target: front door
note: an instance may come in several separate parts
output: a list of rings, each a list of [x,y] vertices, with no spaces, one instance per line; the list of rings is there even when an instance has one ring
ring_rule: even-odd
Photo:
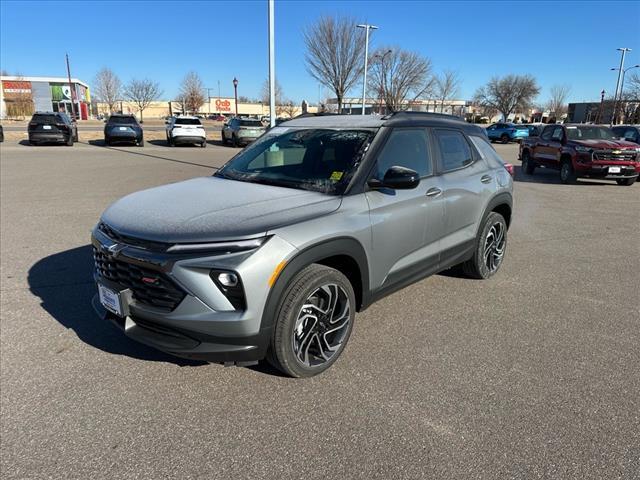
[[[369,204],[372,229],[372,262],[371,283],[372,289],[391,287],[409,277],[436,270],[439,260],[439,241],[444,219],[442,192],[439,178],[434,175],[434,169],[429,147],[428,132],[426,128],[396,128],[391,131],[382,150],[378,156],[372,177],[382,180],[386,171],[393,166],[401,166],[417,171],[422,179],[416,189],[404,190],[383,189],[368,191],[366,195]]]

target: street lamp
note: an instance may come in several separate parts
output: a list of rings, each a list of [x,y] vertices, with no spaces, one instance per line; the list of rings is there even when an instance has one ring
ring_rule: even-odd
[[[632,50],[629,48],[623,47],[616,50],[621,52],[621,60],[620,65],[618,69],[618,76],[614,98],[614,107],[613,114],[610,121],[610,126],[613,126],[613,123],[616,118],[617,114],[618,98],[618,94],[621,80],[621,76],[624,71],[624,61],[626,53]]]
[[[369,35],[369,31],[372,30],[378,29],[378,27],[373,25],[365,24],[357,25],[357,28],[365,28],[365,50],[364,63],[363,84],[362,107],[362,115],[365,115],[366,89],[367,70],[368,64],[368,53]]]
[[[381,78],[380,93],[379,91],[380,99],[380,103],[379,112],[381,115],[382,105],[382,98],[385,94],[384,87],[385,89],[386,78],[384,66],[384,60],[386,56],[392,53],[391,48],[381,55],[379,54],[374,55],[374,58],[379,58],[381,65],[380,72],[381,70],[381,75],[385,75],[384,80]],[[386,112],[386,105],[385,107],[385,114]]]
[[[238,82],[237,78],[234,77],[233,82],[234,89],[235,103],[235,112],[236,118],[238,115],[238,101],[237,90]]]

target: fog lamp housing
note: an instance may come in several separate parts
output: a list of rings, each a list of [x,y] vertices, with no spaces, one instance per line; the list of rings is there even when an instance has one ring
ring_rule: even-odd
[[[210,277],[221,292],[236,310],[242,310],[246,309],[246,302],[243,285],[240,276],[235,272],[227,270],[219,270],[215,269],[210,271]]]

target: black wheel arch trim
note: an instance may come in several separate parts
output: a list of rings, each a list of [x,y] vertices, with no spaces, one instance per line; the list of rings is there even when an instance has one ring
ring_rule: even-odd
[[[476,238],[482,228],[486,219],[490,212],[494,211],[498,206],[505,205],[509,207],[510,213],[510,217],[512,217],[513,207],[513,198],[511,193],[507,192],[501,192],[491,198],[484,210],[481,222],[479,224],[476,233]],[[511,224],[511,218],[505,218],[507,225],[507,230]]]
[[[339,237],[312,245],[302,250],[287,262],[274,285],[270,290],[263,310],[260,331],[271,331],[281,305],[281,301],[284,293],[296,274],[308,265],[320,262],[327,258],[344,255],[352,258],[356,263],[360,272],[360,292],[357,291],[357,286],[353,285],[357,298],[361,299],[360,304],[368,297],[369,287],[369,271],[366,253],[364,248],[359,241],[352,237]]]

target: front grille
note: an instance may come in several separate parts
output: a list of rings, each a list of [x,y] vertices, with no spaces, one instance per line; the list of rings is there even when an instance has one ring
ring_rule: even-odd
[[[616,153],[612,150],[594,150],[593,155],[593,160],[604,161],[634,161],[636,158],[636,152],[630,150],[626,150],[616,151],[620,153]]]
[[[162,273],[120,260],[93,247],[94,260],[97,274],[101,277],[131,290],[133,298],[138,302],[158,308],[173,311],[186,295],[176,284]]]
[[[132,246],[154,251],[166,251],[170,244],[140,239],[127,236],[121,234],[103,222],[98,225],[98,230],[99,230],[113,240],[119,243],[123,243]]]

